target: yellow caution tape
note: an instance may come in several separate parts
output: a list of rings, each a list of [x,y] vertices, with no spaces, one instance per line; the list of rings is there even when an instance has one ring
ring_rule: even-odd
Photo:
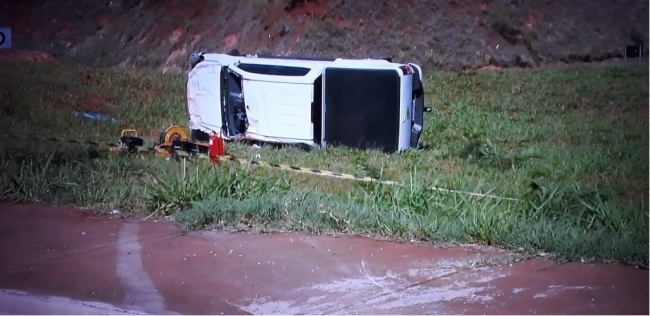
[[[116,143],[92,141],[86,140],[68,139],[56,137],[48,137],[36,135],[0,135],[0,137],[9,138],[27,139],[34,140],[50,141],[57,142],[63,142],[79,144],[93,145],[100,146],[102,145],[110,147],[121,147],[121,145]]]
[[[317,169],[281,164],[266,163],[262,161],[241,159],[228,155],[217,157],[219,161],[235,161],[243,164],[258,165],[278,169],[323,176],[354,180],[354,181],[369,182],[388,185],[403,186],[402,183],[390,180],[384,180],[374,177],[360,176]],[[503,200],[515,201],[519,202],[521,199],[500,196],[489,194],[448,189],[435,186],[428,188],[432,190],[449,193],[455,193],[487,198],[491,198]],[[174,153],[179,157],[193,157],[201,159],[211,159],[207,154],[191,154],[183,152]]]
[[[359,176],[351,174],[330,171],[283,164],[266,163],[262,161],[237,158],[229,155],[215,157],[220,161],[227,162],[238,162],[245,165],[254,165],[295,172],[310,174],[320,176],[339,178],[357,181],[399,186],[403,186],[402,183],[390,180],[383,180],[377,177]],[[13,138],[34,139],[46,141],[74,143],[100,146],[101,145],[121,149],[127,149],[120,144],[107,142],[103,142],[84,140],[69,139],[54,137],[46,137],[34,135],[0,135],[0,137]],[[519,199],[488,194],[456,190],[437,187],[430,187],[431,190],[475,196],[480,197],[521,202]],[[171,152],[171,156],[175,158],[186,158],[211,159],[208,154],[198,153],[189,153],[182,151]],[[145,152],[152,153],[156,150],[148,148],[145,149],[136,147],[139,152]]]

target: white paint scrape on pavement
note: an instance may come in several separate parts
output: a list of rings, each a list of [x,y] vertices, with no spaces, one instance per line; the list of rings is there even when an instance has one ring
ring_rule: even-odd
[[[455,300],[461,300],[467,302],[486,302],[494,299],[489,282],[506,276],[486,268],[477,268],[458,275],[459,269],[439,264],[440,268],[424,268],[414,267],[404,271],[387,271],[382,274],[372,274],[363,260],[360,265],[360,275],[336,279],[301,287],[290,292],[295,299],[283,300],[267,297],[260,297],[239,306],[243,310],[255,314],[361,314],[399,314],[401,309],[418,310],[424,313],[453,313],[445,310],[444,303]],[[438,283],[432,286],[425,284],[436,279]],[[417,281],[411,280],[417,275]]]
[[[141,245],[138,236],[139,223],[125,223],[120,230],[117,246],[117,260],[116,273],[125,291],[126,298],[124,304],[126,306],[134,305],[139,306],[146,312],[156,314],[163,314],[167,313],[165,305],[165,301],[147,272],[144,268],[141,256]]]

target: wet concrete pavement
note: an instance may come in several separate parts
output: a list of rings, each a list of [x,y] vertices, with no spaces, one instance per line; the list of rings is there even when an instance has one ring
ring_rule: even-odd
[[[0,290],[0,313],[24,313],[49,314],[48,310],[64,313],[247,314],[586,314],[648,314],[648,271],[617,265],[596,265],[575,263],[558,265],[548,260],[538,259],[512,263],[505,261],[509,254],[499,250],[472,246],[447,248],[413,244],[399,244],[358,237],[329,237],[300,234],[279,234],[267,235],[196,232],[183,235],[169,223],[142,222],[96,216],[89,211],[48,206],[0,204]],[[487,260],[506,263],[498,266],[481,267],[480,263]]]

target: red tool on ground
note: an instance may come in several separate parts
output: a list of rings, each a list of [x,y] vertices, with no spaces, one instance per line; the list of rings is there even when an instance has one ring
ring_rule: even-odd
[[[226,155],[225,151],[224,140],[220,136],[213,132],[209,139],[209,143],[208,154],[213,165],[219,165],[220,159],[218,158]]]

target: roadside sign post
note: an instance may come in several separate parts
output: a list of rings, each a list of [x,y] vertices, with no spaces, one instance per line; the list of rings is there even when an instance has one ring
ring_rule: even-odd
[[[0,49],[9,49],[12,47],[11,28],[9,27],[4,27],[0,26]]]
[[[624,48],[624,59],[626,62],[628,58],[636,58],[640,61],[643,54],[643,45],[626,45]]]

